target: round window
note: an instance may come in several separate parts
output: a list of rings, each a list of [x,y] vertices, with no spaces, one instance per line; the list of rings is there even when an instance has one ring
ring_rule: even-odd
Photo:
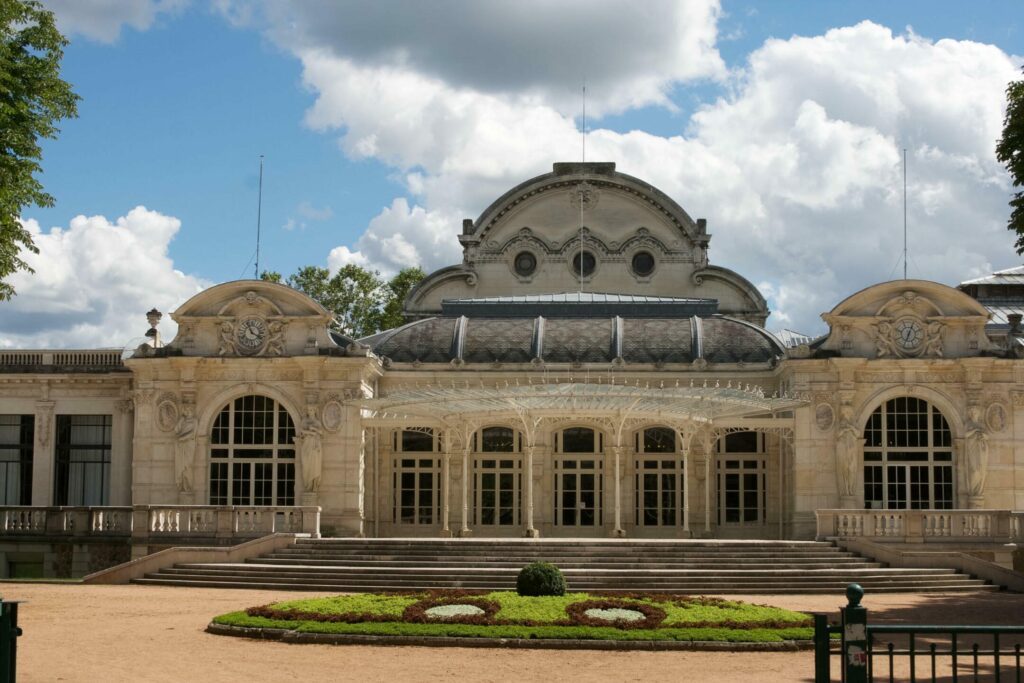
[[[645,251],[635,253],[632,259],[632,269],[635,274],[642,277],[650,275],[654,271],[655,261],[653,255]]]
[[[535,271],[537,263],[536,258],[531,252],[524,251],[519,253],[515,258],[514,265],[515,272],[521,276],[529,276]]]
[[[596,267],[596,259],[592,252],[586,251],[577,252],[573,258],[573,272],[578,276],[586,277],[592,274]]]

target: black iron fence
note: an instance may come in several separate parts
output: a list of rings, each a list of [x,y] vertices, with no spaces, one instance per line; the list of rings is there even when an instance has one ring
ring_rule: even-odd
[[[839,655],[838,676],[845,683],[865,683],[869,681],[951,681],[955,683],[988,681],[1021,683],[1024,676],[1021,651],[1024,640],[1024,626],[906,625],[870,625],[867,619],[868,610],[860,604],[865,592],[858,584],[851,584],[846,590],[848,605],[840,609],[840,624],[829,626],[826,614],[814,614],[815,683],[832,682],[833,656]]]
[[[19,601],[4,601],[0,598],[0,683],[14,683],[16,679],[16,668],[17,638],[22,634],[22,630],[17,626]]]

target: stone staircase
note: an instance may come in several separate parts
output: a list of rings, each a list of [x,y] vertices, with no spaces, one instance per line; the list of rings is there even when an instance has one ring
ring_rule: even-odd
[[[645,591],[683,593],[842,593],[848,583],[857,582],[870,592],[931,592],[993,590],[999,588],[950,569],[899,569],[886,567],[825,542],[783,541],[526,539],[297,539],[289,548],[234,564],[180,564],[134,579],[133,583],[204,587],[353,592],[435,589],[514,589],[517,572],[528,562],[539,560],[554,562],[563,570],[570,590]]]

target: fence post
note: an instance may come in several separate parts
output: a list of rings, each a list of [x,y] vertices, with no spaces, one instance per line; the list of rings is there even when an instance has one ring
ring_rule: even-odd
[[[5,602],[0,598],[0,683],[15,683],[16,677],[16,639],[23,633],[17,625],[18,600]]]
[[[842,631],[842,664],[845,683],[867,683],[868,658],[867,653],[867,611],[860,603],[865,591],[859,584],[854,583],[847,586],[846,591],[848,605],[841,609]]]
[[[814,683],[830,683],[830,637],[827,613],[812,613],[814,628]]]

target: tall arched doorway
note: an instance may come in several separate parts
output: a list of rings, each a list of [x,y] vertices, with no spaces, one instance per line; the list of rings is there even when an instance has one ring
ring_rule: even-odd
[[[949,423],[937,408],[923,399],[912,397],[897,397],[887,401],[876,409],[868,419],[864,433],[864,491],[865,507],[873,509],[952,509],[955,501],[952,441]]]
[[[284,407],[272,398],[260,395],[248,395],[234,399],[221,410],[213,424],[210,441],[209,490],[209,504],[214,505],[294,506],[295,459],[294,422]]]

